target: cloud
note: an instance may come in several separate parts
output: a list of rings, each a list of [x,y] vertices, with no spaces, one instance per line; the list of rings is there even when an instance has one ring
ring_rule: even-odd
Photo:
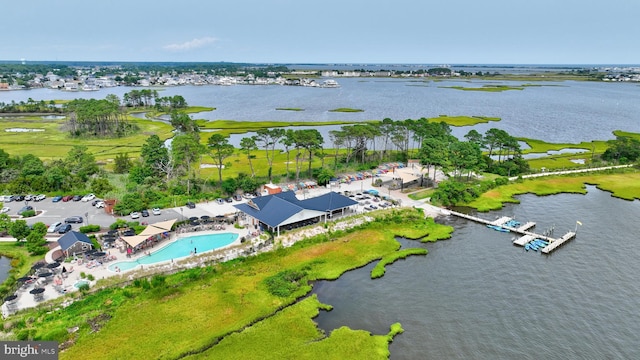
[[[176,43],[167,45],[163,47],[165,50],[172,51],[187,51],[203,47],[209,44],[216,42],[218,39],[211,37],[202,37],[204,38],[199,38],[188,41],[181,43]]]

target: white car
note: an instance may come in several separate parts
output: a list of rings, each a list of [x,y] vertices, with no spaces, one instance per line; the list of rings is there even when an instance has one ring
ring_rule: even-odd
[[[56,230],[61,224],[62,226],[62,222],[55,222],[48,227],[47,231],[48,233],[52,233],[56,232]]]
[[[161,214],[161,210],[158,208],[153,208],[152,211],[153,215],[159,215]]]
[[[46,195],[44,194],[40,194],[38,195],[33,199],[36,201],[41,201],[45,199],[46,199]]]
[[[105,207],[105,203],[102,201],[100,201],[96,203],[95,207],[98,208],[103,208]]]
[[[131,219],[136,219],[140,218],[140,213],[138,212],[131,212],[130,215]]]
[[[0,213],[5,214],[3,213],[8,213],[10,210],[10,208],[8,207],[3,207],[0,211]]]
[[[92,193],[85,195],[81,200],[82,202],[86,202],[94,200],[97,197],[93,194]]]

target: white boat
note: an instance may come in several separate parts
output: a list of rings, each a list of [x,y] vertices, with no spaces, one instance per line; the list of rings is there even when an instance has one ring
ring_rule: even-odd
[[[321,86],[321,87],[326,88],[335,88],[340,87],[340,86],[337,81],[336,81],[332,79],[329,79],[324,81],[323,82]]]

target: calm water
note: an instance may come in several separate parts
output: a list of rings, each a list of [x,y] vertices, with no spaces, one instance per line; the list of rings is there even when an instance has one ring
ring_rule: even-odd
[[[316,320],[326,332],[344,325],[381,334],[386,333],[390,324],[400,322],[406,331],[397,337],[391,346],[391,359],[632,359],[640,356],[640,286],[636,275],[640,273],[640,244],[638,240],[640,203],[613,199],[609,194],[590,187],[587,195],[557,195],[548,197],[522,196],[520,205],[507,206],[504,210],[479,215],[489,219],[505,215],[524,221],[536,221],[539,232],[555,225],[555,235],[559,236],[574,228],[577,220],[582,222],[576,239],[547,256],[511,245],[512,234],[500,233],[468,221],[450,218],[444,220],[456,229],[452,239],[425,245],[410,241],[403,241],[403,246],[423,246],[429,249],[427,257],[413,257],[389,266],[385,277],[374,281],[368,279],[372,265],[347,273],[337,281],[316,283],[315,291],[321,301],[335,306],[333,311],[321,313]]]
[[[0,256],[0,283],[4,282],[4,281],[8,276],[9,272],[11,269],[10,263],[10,259],[6,257]]]
[[[415,79],[378,79],[338,78],[341,88],[317,88],[286,86],[187,86],[159,89],[161,96],[183,95],[189,104],[216,107],[215,111],[196,114],[194,118],[255,121],[270,120],[315,122],[329,120],[379,120],[385,118],[400,120],[443,115],[462,115],[500,117],[503,121],[475,126],[480,133],[492,127],[501,128],[513,135],[541,139],[552,142],[575,142],[613,138],[612,130],[640,131],[640,85],[629,83],[580,82],[540,82],[543,86],[528,87],[520,91],[516,90],[497,93],[459,90],[444,88],[451,86],[477,87],[487,84],[521,85],[523,82],[457,81],[423,81]],[[36,100],[87,98],[103,98],[108,94],[114,94],[122,98],[123,94],[134,89],[129,87],[116,87],[93,92],[67,92],[46,89],[0,92],[0,102],[25,101],[30,97]],[[340,107],[363,109],[361,113],[337,113],[328,111]],[[279,111],[275,108],[301,107],[306,111]],[[462,136],[471,129],[467,127],[453,130],[455,135]],[[234,137],[232,144],[240,141]]]

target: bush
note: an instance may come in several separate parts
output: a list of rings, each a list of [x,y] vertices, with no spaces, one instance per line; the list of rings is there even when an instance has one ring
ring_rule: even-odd
[[[88,224],[90,225],[82,226],[79,229],[80,232],[84,234],[93,232],[97,232],[101,229],[100,225],[96,225]]]
[[[36,211],[34,210],[29,210],[22,212],[21,215],[26,218],[35,216],[36,215]]]
[[[293,294],[301,285],[300,280],[308,274],[304,271],[287,270],[281,272],[266,279],[265,280],[268,290],[271,294],[276,296],[283,297],[287,297]]]

